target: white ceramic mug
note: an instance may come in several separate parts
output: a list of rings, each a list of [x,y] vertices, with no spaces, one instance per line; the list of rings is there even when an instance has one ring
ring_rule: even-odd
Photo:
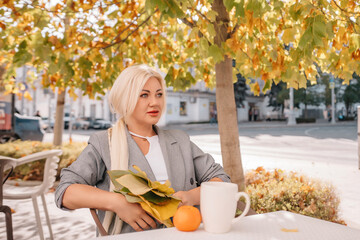
[[[235,183],[217,182],[204,182],[201,184],[200,195],[200,206],[203,224],[204,228],[207,232],[214,233],[225,233],[230,231],[232,224],[238,221],[248,213],[250,206],[250,198],[246,193],[242,192],[238,192],[238,187]],[[237,203],[242,195],[246,200],[246,207],[241,215],[235,218]]]

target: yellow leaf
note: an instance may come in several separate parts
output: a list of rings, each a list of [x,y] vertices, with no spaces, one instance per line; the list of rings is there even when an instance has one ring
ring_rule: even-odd
[[[117,182],[123,186],[129,189],[131,192],[132,193],[136,195],[142,195],[150,191],[152,189],[147,185],[149,184],[145,181],[131,174],[127,174],[116,179]]]
[[[24,96],[27,100],[31,101],[32,99],[32,98],[29,92],[27,90],[24,94]]]
[[[294,40],[295,39],[296,29],[294,28],[287,28],[289,29],[285,29],[282,38],[284,42],[284,43],[288,44]]]
[[[159,190],[161,192],[167,194],[165,195],[170,195],[174,193],[175,193],[174,189],[170,187],[171,185],[170,181],[168,180],[163,184],[161,184],[161,183],[157,181],[153,181],[152,180],[151,185],[150,187],[155,190]]]
[[[259,96],[260,92],[260,87],[258,83],[259,82],[254,82],[256,83],[250,84],[250,88],[252,92],[253,92],[255,96]]]
[[[171,199],[167,204],[163,205],[158,205],[150,202],[141,196],[138,196],[144,201],[139,203],[141,204],[141,205],[144,210],[147,211],[150,209],[152,210],[148,212],[152,212],[156,215],[153,216],[155,217],[161,221],[168,219],[173,216],[174,216],[180,202],[180,200],[175,199]]]

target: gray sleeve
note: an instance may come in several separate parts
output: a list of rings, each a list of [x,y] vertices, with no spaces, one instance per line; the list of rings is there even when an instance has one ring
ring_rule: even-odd
[[[92,135],[89,140],[89,143],[79,156],[76,161],[72,163],[69,167],[62,169],[60,176],[60,182],[56,190],[55,195],[55,202],[58,207],[64,210],[68,210],[62,205],[63,196],[66,189],[72,184],[83,184],[87,185],[96,186],[99,182],[103,182],[106,177],[106,168],[101,156],[98,151],[91,142],[95,142],[98,141],[97,136]]]
[[[216,177],[221,179],[222,181],[226,182],[230,182],[230,178],[225,172],[221,165],[216,163],[211,155],[207,153],[205,153],[197,146],[192,142],[191,143],[191,148],[193,156],[195,169],[196,179],[199,186],[202,182],[210,181],[209,180]]]

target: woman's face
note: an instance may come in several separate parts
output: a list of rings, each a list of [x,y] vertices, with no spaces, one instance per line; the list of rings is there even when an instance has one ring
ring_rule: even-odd
[[[146,83],[143,88],[138,99],[136,106],[133,113],[132,113],[130,121],[139,124],[146,124],[153,125],[157,123],[160,119],[164,104],[163,90],[159,82],[155,77],[151,77]]]

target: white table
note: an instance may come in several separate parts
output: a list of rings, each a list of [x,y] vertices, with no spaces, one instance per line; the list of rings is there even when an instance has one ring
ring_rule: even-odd
[[[208,233],[201,227],[193,232],[183,232],[179,231],[174,228],[161,229],[132,233],[96,238],[96,239],[111,240],[117,239],[126,240],[142,240],[146,239],[157,240],[178,240],[182,239],[191,240],[210,240],[214,239],[225,240],[229,239],[244,240],[360,240],[360,230],[351,228],[346,226],[293,213],[283,211],[268,213],[249,216],[244,218],[233,226],[230,232],[223,234],[214,234]],[[286,232],[281,229],[294,229],[298,232]]]

